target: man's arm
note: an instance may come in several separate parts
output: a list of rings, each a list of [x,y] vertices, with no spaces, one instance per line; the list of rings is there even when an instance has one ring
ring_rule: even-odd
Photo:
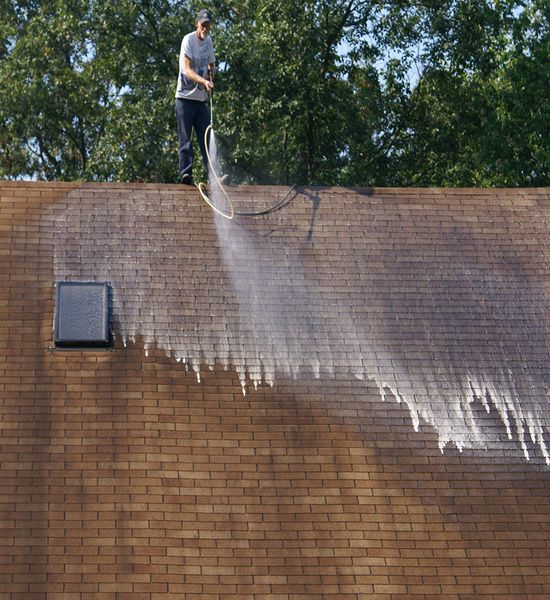
[[[196,83],[204,86],[206,90],[210,90],[214,87],[212,82],[205,78],[201,76],[192,69],[191,59],[184,54],[183,61],[183,65],[184,73],[188,79],[192,80]]]

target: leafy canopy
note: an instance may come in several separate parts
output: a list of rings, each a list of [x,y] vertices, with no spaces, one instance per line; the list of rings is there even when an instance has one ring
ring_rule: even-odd
[[[215,16],[212,30],[219,66],[213,103],[215,131],[225,159],[224,167],[237,181],[287,184],[493,186],[546,185],[550,182],[549,35],[550,4],[542,0],[311,0],[298,3],[288,0],[212,0],[208,6]],[[194,16],[203,3],[166,0],[39,0],[1,1],[0,44],[0,177],[174,182],[177,178],[177,141],[173,102],[181,37],[193,29]],[[199,159],[197,176],[205,176]]]

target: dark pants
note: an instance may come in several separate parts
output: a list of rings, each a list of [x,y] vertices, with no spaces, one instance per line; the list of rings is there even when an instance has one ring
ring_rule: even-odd
[[[176,114],[179,145],[179,169],[180,177],[185,174],[192,175],[193,159],[192,136],[192,129],[194,129],[205,166],[208,171],[208,165],[205,144],[205,133],[207,128],[210,123],[210,114],[206,102],[176,98]]]

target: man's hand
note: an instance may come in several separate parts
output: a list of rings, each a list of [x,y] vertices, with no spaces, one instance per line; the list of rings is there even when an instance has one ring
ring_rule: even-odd
[[[209,64],[207,68],[207,84],[205,84],[205,87],[207,91],[211,91],[212,90],[214,86],[213,81],[213,75],[214,77],[213,69],[211,64]]]

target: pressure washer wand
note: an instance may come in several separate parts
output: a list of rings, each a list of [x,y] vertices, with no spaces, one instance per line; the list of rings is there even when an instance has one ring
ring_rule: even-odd
[[[210,125],[213,126],[213,89],[209,89],[210,105],[210,115],[211,119],[210,121]],[[208,69],[209,81],[212,83],[213,80],[211,68]]]

